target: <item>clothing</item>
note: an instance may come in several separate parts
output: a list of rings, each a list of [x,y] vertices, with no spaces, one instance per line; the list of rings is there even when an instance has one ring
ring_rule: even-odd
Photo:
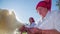
[[[45,18],[41,20],[43,21],[39,21],[40,23],[39,22],[37,28],[44,30],[48,30],[55,29],[60,32],[60,11],[51,11],[53,12],[48,11],[47,15],[44,17]]]
[[[30,26],[31,28],[36,26],[36,23],[32,23]]]
[[[25,25],[25,27],[32,28],[36,26],[36,23],[35,22],[30,25]]]

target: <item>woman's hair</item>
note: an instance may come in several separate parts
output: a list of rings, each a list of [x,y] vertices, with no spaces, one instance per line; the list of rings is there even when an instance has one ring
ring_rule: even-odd
[[[31,17],[28,19],[33,21],[31,22],[35,22],[35,21],[33,17]]]

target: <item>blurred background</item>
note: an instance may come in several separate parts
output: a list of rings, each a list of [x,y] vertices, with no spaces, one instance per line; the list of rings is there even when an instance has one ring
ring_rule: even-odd
[[[38,21],[40,18],[40,17],[35,8],[38,2],[43,0],[0,0],[0,8],[2,9],[6,9],[13,10],[14,11],[16,15],[18,20],[23,22],[24,24],[28,24],[29,23],[29,19],[28,21],[29,17],[32,17],[36,20],[34,21]],[[52,10],[58,10],[58,7],[56,5],[58,0],[52,0]]]
[[[19,23],[28,24],[29,24],[29,17],[33,17],[34,18],[36,22],[40,19],[41,19],[39,15],[36,10],[36,6],[39,1],[43,1],[41,0],[0,0],[0,9],[8,9],[10,11],[8,12],[13,11],[14,12],[16,17],[19,22]],[[51,10],[59,10],[60,8],[59,9],[60,5],[60,0],[52,0],[52,6]],[[18,34],[18,30],[16,30],[15,29],[15,34],[16,32],[17,31]],[[17,23],[18,23],[18,22],[17,21]],[[13,24],[11,26],[14,24],[10,23]],[[13,26],[13,28],[14,28],[14,27]]]

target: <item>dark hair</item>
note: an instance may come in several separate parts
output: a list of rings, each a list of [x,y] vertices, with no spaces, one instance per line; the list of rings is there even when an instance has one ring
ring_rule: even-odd
[[[30,17],[29,20],[32,19],[32,22],[36,22],[35,21],[33,17]]]

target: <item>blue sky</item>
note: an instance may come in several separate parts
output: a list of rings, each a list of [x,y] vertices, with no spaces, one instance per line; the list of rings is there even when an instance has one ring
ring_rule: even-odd
[[[12,8],[15,12],[19,20],[20,20],[24,23],[29,23],[29,17],[32,17],[36,20],[34,21],[38,21],[40,17],[35,8],[37,3],[42,0],[0,0],[0,8],[5,8],[11,10]],[[52,0],[52,10],[58,10],[57,6],[56,5],[56,1],[58,0]]]

